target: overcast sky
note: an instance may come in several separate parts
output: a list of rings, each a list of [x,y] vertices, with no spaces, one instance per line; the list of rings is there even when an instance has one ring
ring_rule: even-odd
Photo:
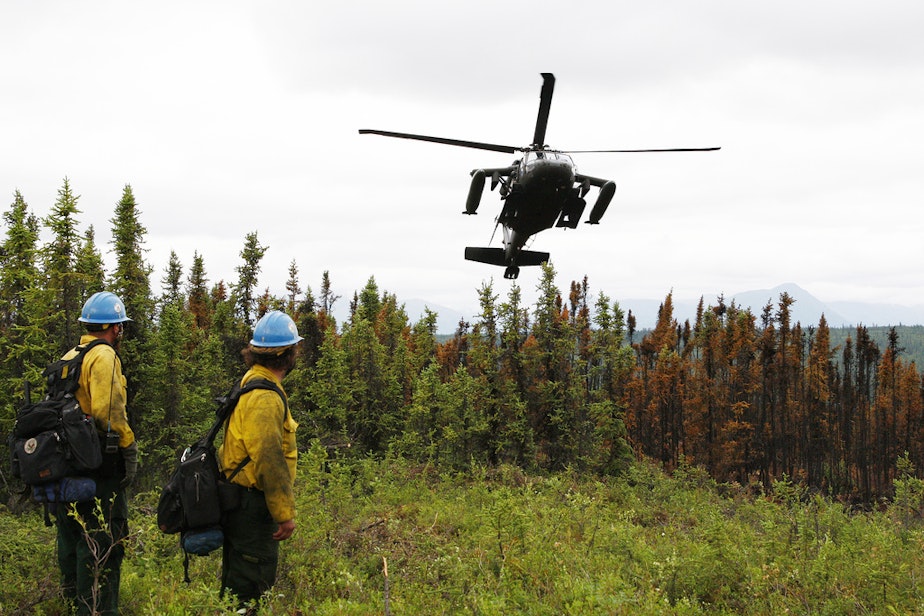
[[[614,298],[714,298],[794,281],[823,301],[850,300],[924,305],[924,2],[910,1],[645,2],[458,1],[163,1],[155,3],[47,0],[0,4],[0,191],[6,212],[18,188],[36,215],[47,216],[66,176],[78,196],[82,228],[91,224],[110,264],[110,221],[125,184],[131,184],[142,214],[154,290],[158,292],[171,249],[187,270],[198,249],[211,282],[234,282],[246,233],[256,231],[266,250],[260,283],[282,296],[290,262],[296,261],[302,285],[317,289],[325,269],[344,302],[373,275],[380,288],[404,301],[419,298],[470,313],[477,309],[477,289],[490,280],[503,300],[509,287],[501,268],[462,260],[465,246],[488,246],[501,203],[496,193],[485,193],[478,216],[462,216],[472,168],[507,166],[510,155],[356,133],[362,127],[523,146],[532,141],[543,71],[557,76],[546,141],[555,149],[722,147],[717,153],[575,154],[580,172],[616,181],[617,193],[601,225],[541,232],[529,248],[551,253],[561,289],[587,275],[592,293]],[[538,268],[523,268],[518,283],[528,301],[535,296]]]

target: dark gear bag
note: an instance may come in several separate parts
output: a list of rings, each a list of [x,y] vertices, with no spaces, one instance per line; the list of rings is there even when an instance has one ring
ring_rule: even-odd
[[[81,409],[74,395],[78,387],[84,356],[93,347],[107,342],[96,340],[77,348],[79,353],[69,360],[61,359],[49,365],[42,374],[46,380],[46,398],[33,404],[27,382],[26,387],[25,404],[19,411],[9,440],[13,474],[30,486],[37,501],[45,504],[45,524],[51,525],[48,505],[62,502],[60,482],[66,478],[84,475],[99,468],[102,462],[100,443],[94,420]],[[44,498],[48,494],[60,495],[54,499]]]
[[[189,554],[206,555],[220,548],[223,542],[223,534],[220,527],[223,511],[228,510],[230,500],[227,492],[238,489],[229,483],[251,460],[248,455],[226,479],[219,467],[214,442],[215,437],[236,406],[241,395],[256,389],[275,390],[285,402],[284,393],[272,382],[265,379],[253,379],[241,387],[238,383],[224,396],[217,398],[216,420],[206,434],[183,452],[173,473],[162,489],[157,508],[157,524],[161,531],[167,534],[180,533],[180,542],[184,552],[184,581],[190,582],[188,571]]]

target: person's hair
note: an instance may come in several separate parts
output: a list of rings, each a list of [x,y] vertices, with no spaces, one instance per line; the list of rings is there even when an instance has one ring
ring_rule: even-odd
[[[242,355],[246,366],[249,368],[255,365],[261,365],[272,370],[277,370],[281,369],[287,372],[293,368],[295,364],[297,345],[291,345],[279,354],[272,353],[259,353],[254,351],[252,347],[245,347],[242,351]]]
[[[88,323],[84,323],[85,327],[88,332],[95,333],[104,331],[110,327],[115,324]]]

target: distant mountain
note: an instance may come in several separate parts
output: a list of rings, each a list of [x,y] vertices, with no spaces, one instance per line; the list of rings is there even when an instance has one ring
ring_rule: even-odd
[[[807,291],[794,283],[786,283],[770,289],[746,291],[725,296],[725,305],[730,305],[733,300],[738,307],[750,307],[752,312],[759,317],[768,302],[772,304],[775,314],[780,296],[784,291],[796,300],[791,307],[792,323],[800,322],[805,327],[818,324],[820,316],[824,314],[829,326],[833,328],[857,326],[924,325],[924,305],[910,306],[888,304],[853,302],[822,302]],[[457,329],[460,320],[473,321],[473,316],[456,309],[417,298],[402,301],[411,324],[419,321],[427,307],[437,314],[437,334],[452,335]],[[618,299],[620,307],[626,313],[631,310],[636,319],[636,329],[650,329],[655,326],[659,309],[664,299]],[[686,320],[694,323],[699,299],[680,298],[672,297],[674,318],[681,324]],[[348,318],[348,302],[338,302],[335,306],[334,315],[342,325]],[[704,304],[708,306],[717,304],[717,297],[703,296]]]
[[[436,333],[441,334],[454,334],[458,327],[460,320],[471,321],[471,317],[468,317],[458,310],[423,300],[414,298],[403,302],[408,318],[411,323],[415,323],[421,319],[428,307],[430,311],[437,313],[437,324]]]
[[[804,326],[817,325],[823,313],[830,327],[854,326],[861,324],[868,326],[905,325],[924,325],[924,305],[910,306],[855,302],[822,302],[804,289],[793,283],[786,283],[770,289],[745,291],[724,297],[727,306],[733,301],[739,307],[749,307],[754,314],[759,316],[768,302],[772,304],[775,312],[781,294],[786,291],[795,301],[791,307],[792,323],[799,322]],[[656,325],[658,310],[664,300],[636,299],[619,300],[620,307],[625,311],[631,310],[636,319],[638,329],[652,328]],[[699,298],[685,299],[672,297],[675,317],[680,324],[688,319],[694,323]],[[716,305],[717,297],[703,297],[705,306]]]
[[[750,307],[754,315],[760,315],[767,304],[772,304],[775,312],[782,293],[786,293],[796,301],[790,308],[792,317],[791,323],[799,322],[804,326],[817,325],[823,313],[830,327],[838,327],[852,324],[840,314],[830,306],[822,302],[794,283],[786,283],[768,290],[756,290],[739,293],[727,299],[726,303],[733,301],[740,307]]]
[[[850,302],[828,302],[830,306],[844,315],[850,325],[862,324],[869,326],[902,325],[924,325],[924,306],[908,306],[892,304],[885,304]]]

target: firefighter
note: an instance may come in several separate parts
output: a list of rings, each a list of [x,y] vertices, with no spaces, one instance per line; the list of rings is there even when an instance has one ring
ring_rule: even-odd
[[[283,392],[282,396],[271,390],[259,389],[244,393],[229,418],[219,455],[220,465],[226,477],[241,466],[232,479],[239,493],[239,506],[225,514],[222,568],[222,593],[228,591],[234,594],[242,607],[254,610],[261,595],[272,587],[275,581],[279,554],[279,542],[290,538],[295,529],[295,507],[293,490],[297,457],[295,432],[297,425],[289,411],[282,384],[283,377],[294,367],[298,343],[302,340],[292,319],[283,312],[271,311],[264,315],[255,326],[252,339],[243,354],[248,369],[241,380],[242,386],[252,379],[263,378],[275,383]]]
[[[126,414],[126,382],[117,350],[122,339],[126,322],[131,321],[121,300],[112,292],[97,292],[85,302],[78,320],[87,330],[80,340],[80,347],[101,338],[106,344],[99,344],[87,351],[83,359],[79,381],[75,396],[83,411],[94,418],[103,451],[103,465],[88,475],[95,480],[102,516],[98,515],[95,502],[79,503],[75,505],[80,521],[70,514],[60,510],[56,517],[57,537],[57,557],[61,573],[63,593],[79,614],[118,614],[120,570],[124,552],[123,540],[128,534],[128,507],[126,490],[136,475],[138,464],[138,448]],[[79,352],[76,347],[64,355],[63,359],[72,359]],[[95,593],[93,586],[98,576],[99,588]]]

